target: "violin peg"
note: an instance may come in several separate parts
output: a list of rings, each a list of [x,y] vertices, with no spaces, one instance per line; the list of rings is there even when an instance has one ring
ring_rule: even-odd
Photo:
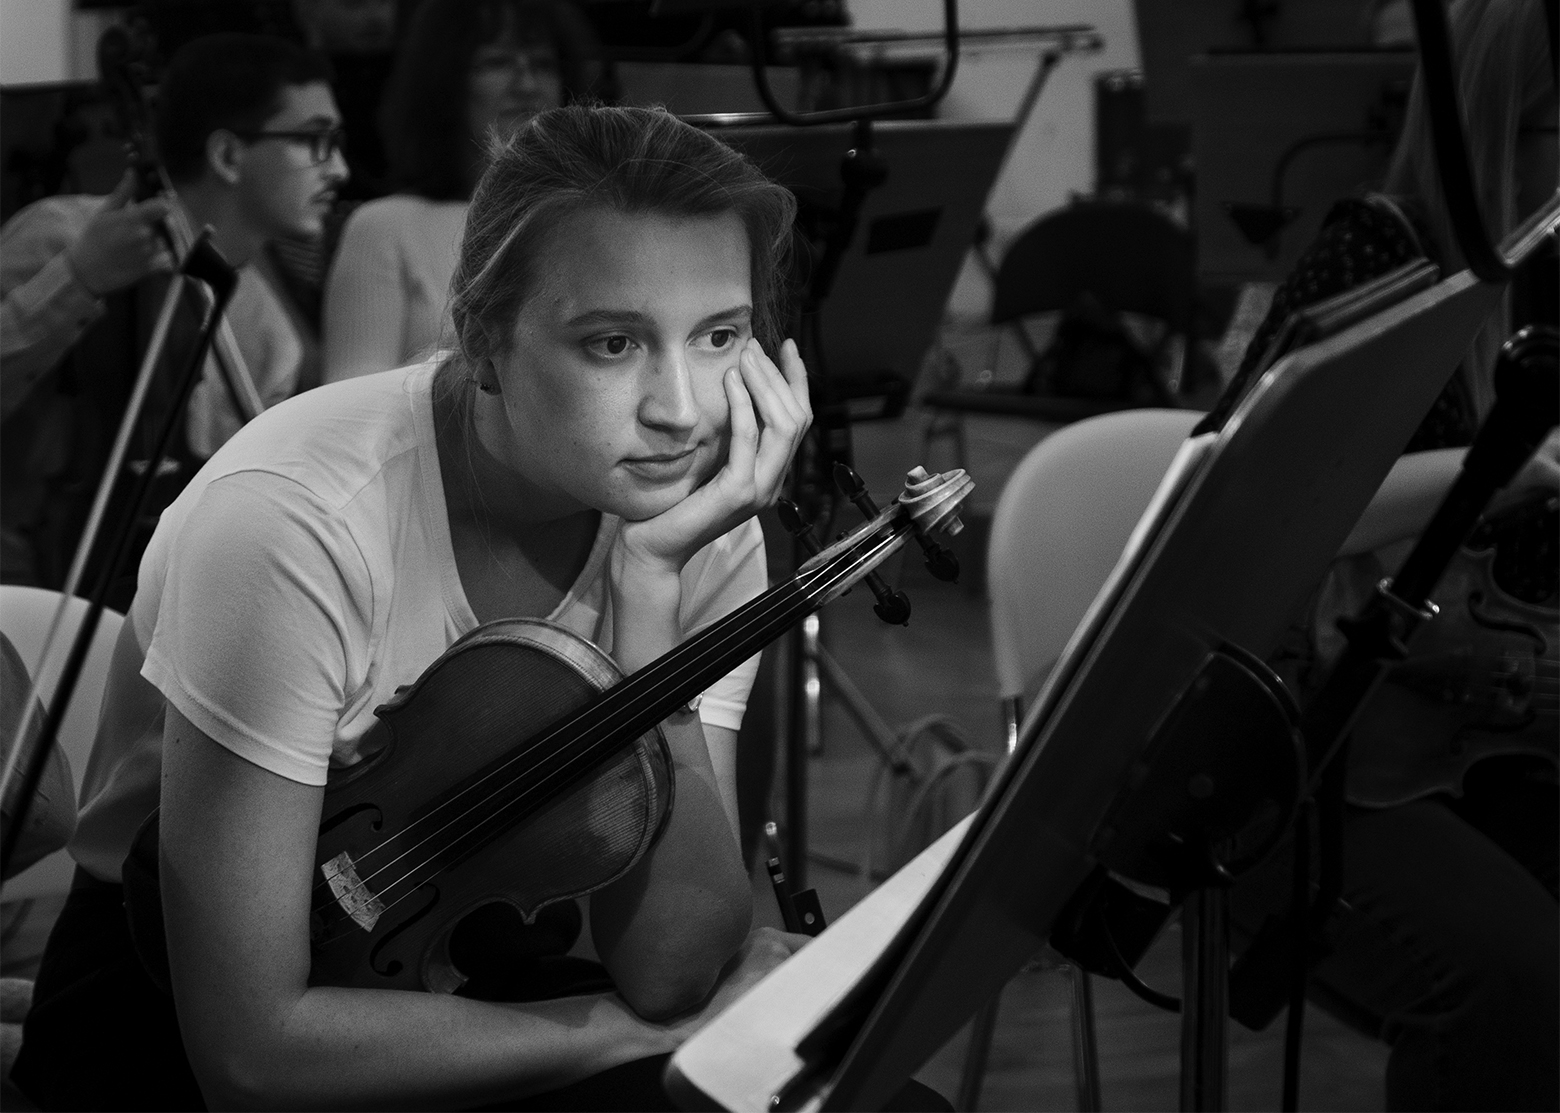
[[[848,499],[854,499],[864,493],[866,489],[865,484],[858,473],[845,463],[837,461],[834,465],[833,472],[835,483]]]
[[[782,526],[786,532],[794,537],[807,532],[810,528],[807,523],[803,520],[800,509],[796,503],[788,499],[779,499],[776,505],[776,512]]]
[[[782,526],[809,555],[816,555],[820,550],[820,546],[813,534],[810,524],[805,521],[797,504],[787,499],[780,499],[776,506],[777,515]]]
[[[910,600],[903,591],[891,591],[881,597],[873,608],[875,614],[884,622],[891,625],[908,626],[911,610]]]
[[[879,509],[867,490],[866,485],[858,473],[842,462],[836,462],[834,466],[834,476],[836,484],[846,496],[869,521],[877,517]]]

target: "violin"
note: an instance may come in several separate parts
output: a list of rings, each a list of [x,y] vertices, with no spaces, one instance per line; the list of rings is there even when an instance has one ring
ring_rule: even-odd
[[[1359,713],[1351,732],[1347,796],[1355,804],[1379,807],[1398,805],[1439,791],[1461,795],[1463,777],[1474,763],[1494,755],[1531,755],[1560,765],[1560,611],[1552,597],[1545,602],[1528,601],[1502,588],[1499,572],[1500,548],[1495,539],[1506,528],[1547,516],[1552,531],[1557,500],[1551,496],[1518,506],[1483,525],[1453,557],[1434,594],[1444,602],[1436,619],[1423,625],[1409,645],[1409,657],[1392,668]]]
[[[381,708],[364,746],[380,748],[359,764],[332,774],[324,798],[311,915],[311,984],[450,992],[464,988],[469,976],[450,951],[460,921],[486,906],[505,903],[531,923],[543,908],[595,892],[624,876],[653,846],[673,806],[676,780],[660,722],[775,638],[864,578],[914,535],[923,540],[934,530],[958,532],[958,507],[975,486],[963,470],[933,476],[916,467],[900,496],[865,524],[805,562],[792,577],[731,612],[626,679],[603,650],[568,629],[540,619],[505,619],[481,625],[461,638]],[[126,902],[139,952],[153,978],[168,984],[157,877],[158,823],[155,811],[140,829],[125,867]]]

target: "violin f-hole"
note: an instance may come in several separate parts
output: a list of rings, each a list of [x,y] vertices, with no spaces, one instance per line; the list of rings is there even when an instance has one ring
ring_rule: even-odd
[[[320,827],[320,836],[324,836],[350,819],[367,812],[373,813],[367,824],[371,830],[378,831],[382,829],[384,821],[382,810],[372,802],[365,802],[345,809],[323,820]]]
[[[419,891],[428,893],[428,898],[423,905],[391,929],[371,948],[369,956],[369,967],[376,973],[388,979],[399,978],[406,965],[398,958],[384,958],[384,951],[401,936],[430,914],[439,901],[440,893],[436,885],[429,883],[422,886]]]

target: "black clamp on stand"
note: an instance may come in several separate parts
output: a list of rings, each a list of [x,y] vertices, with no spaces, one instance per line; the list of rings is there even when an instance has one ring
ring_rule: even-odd
[[[1397,574],[1379,585],[1376,594],[1359,615],[1339,623],[1348,640],[1347,648],[1306,711],[1303,720],[1313,786],[1342,746],[1355,712],[1390,664],[1405,656],[1404,646],[1421,623],[1436,614],[1430,595],[1458,548],[1467,541],[1496,491],[1507,485],[1555,425],[1560,404],[1560,334],[1545,325],[1524,328],[1502,346],[1495,370],[1496,403],[1466,455],[1459,475]]]
[[[1221,1110],[1225,1107],[1228,940],[1227,890],[1235,877],[1268,853],[1291,824],[1305,786],[1304,754],[1294,701],[1264,662],[1233,645],[1211,652],[1157,730],[1129,777],[1134,787],[1119,797],[1097,835],[1101,863],[1059,916],[1050,941],[1057,950],[1090,971],[1117,978],[1151,1003],[1182,1012],[1181,1109]],[[1176,905],[1182,904],[1184,1002],[1150,989],[1131,971]]]

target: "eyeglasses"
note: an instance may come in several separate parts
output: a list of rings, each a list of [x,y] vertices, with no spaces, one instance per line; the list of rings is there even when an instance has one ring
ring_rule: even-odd
[[[346,139],[345,129],[339,125],[326,130],[271,130],[240,133],[240,138],[250,142],[265,139],[280,139],[306,144],[312,164],[319,165],[329,160],[338,152],[344,150]]]

